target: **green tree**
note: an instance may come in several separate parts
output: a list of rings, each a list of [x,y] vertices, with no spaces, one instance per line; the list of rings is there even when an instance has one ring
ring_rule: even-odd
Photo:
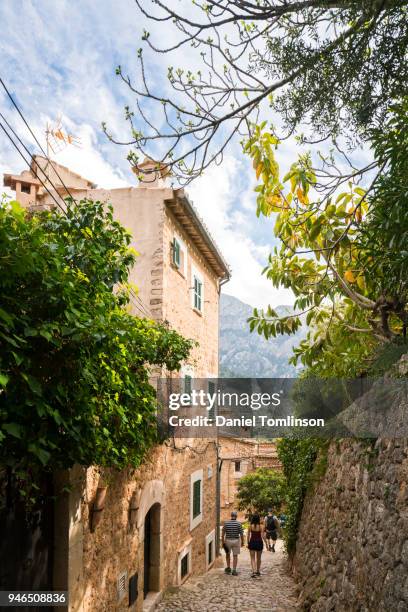
[[[131,138],[123,142],[109,134],[112,140],[127,147],[135,145],[129,157],[135,164],[140,154],[158,157],[170,165],[174,174],[186,182],[199,175],[214,161],[219,161],[234,134],[249,133],[259,111],[270,105],[282,118],[282,134],[291,134],[302,124],[303,138],[313,140],[336,136],[347,128],[352,142],[366,134],[367,129],[377,121],[382,122],[392,101],[407,93],[408,73],[407,57],[408,29],[406,0],[301,0],[297,1],[265,0],[234,2],[227,0],[196,0],[187,12],[172,2],[136,1],[140,12],[153,22],[164,22],[173,28],[175,39],[171,47],[165,48],[146,30],[141,38],[150,51],[171,57],[185,47],[200,67],[169,65],[167,71],[167,82],[161,91],[150,83],[149,66],[145,65],[143,49],[139,48],[140,74],[133,80],[120,65],[116,72],[137,97],[137,115],[127,106],[125,116],[131,127]],[[151,110],[156,107],[157,112],[163,112],[163,125],[151,121]]]
[[[280,510],[284,504],[286,497],[285,478],[279,471],[267,468],[258,468],[258,469],[245,475],[239,480],[237,496],[239,509],[251,512],[256,512],[261,514],[265,514],[271,506],[275,512]]]
[[[253,137],[245,144],[245,150],[252,158],[255,171],[260,183],[257,187],[257,215],[275,216],[275,233],[282,245],[270,256],[264,272],[275,286],[290,287],[296,296],[294,314],[281,317],[271,308],[255,311],[249,326],[266,337],[294,333],[301,326],[303,314],[311,328],[308,336],[295,350],[293,363],[300,359],[308,368],[319,363],[319,374],[326,376],[355,376],[357,367],[382,343],[405,338],[407,319],[407,259],[404,245],[408,236],[408,217],[405,204],[408,143],[407,132],[407,106],[404,101],[391,109],[384,126],[371,131],[376,171],[370,185],[363,189],[357,181],[361,173],[346,181],[342,175],[333,183],[334,165],[321,155],[322,165],[316,168],[310,155],[301,155],[282,180],[275,156],[278,140],[275,136],[263,130],[264,124],[255,127]]]
[[[23,492],[35,494],[36,475],[43,471],[70,467],[76,463],[114,467],[137,466],[150,446],[157,440],[155,391],[149,383],[149,366],[162,366],[174,371],[188,355],[192,343],[162,324],[132,316],[129,311],[128,274],[137,254],[129,247],[131,236],[113,217],[112,209],[99,202],[85,200],[76,204],[68,203],[66,216],[55,210],[31,215],[15,202],[3,202],[0,208],[0,258],[2,265],[0,284],[0,463],[9,466],[21,481]]]

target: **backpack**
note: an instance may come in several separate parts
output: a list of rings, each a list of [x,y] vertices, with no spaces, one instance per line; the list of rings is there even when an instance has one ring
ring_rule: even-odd
[[[266,527],[267,531],[276,531],[277,528],[274,516],[267,516],[267,518]]]

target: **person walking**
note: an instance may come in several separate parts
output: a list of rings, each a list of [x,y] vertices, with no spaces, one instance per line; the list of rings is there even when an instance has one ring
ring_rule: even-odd
[[[225,522],[222,531],[222,544],[226,554],[226,562],[227,566],[224,573],[231,574],[234,576],[238,575],[237,570],[238,555],[240,554],[240,545],[244,546],[243,529],[241,524],[237,519],[237,512],[233,511],[231,514],[231,520]],[[233,567],[231,572],[231,551],[233,555]]]
[[[264,520],[266,536],[266,546],[269,551],[275,552],[275,547],[278,535],[278,529],[280,532],[280,524],[278,519],[273,513],[271,508],[269,508],[268,513]],[[272,540],[272,545],[270,543]]]
[[[252,571],[252,577],[260,577],[261,558],[263,549],[263,542],[265,538],[265,533],[260,521],[260,517],[258,514],[254,514],[251,518],[250,526],[248,532],[248,547],[250,552]]]

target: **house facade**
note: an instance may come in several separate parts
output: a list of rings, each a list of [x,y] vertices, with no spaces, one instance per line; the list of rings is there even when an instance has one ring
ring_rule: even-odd
[[[276,445],[274,441],[265,441],[250,439],[252,438],[219,437],[218,441],[220,450],[219,454],[220,460],[220,518],[222,522],[229,519],[231,511],[238,511],[237,504],[237,493],[239,480],[247,474],[252,472],[261,467],[279,470],[283,469],[278,457]],[[239,512],[239,519],[245,520],[245,512]]]
[[[214,564],[216,554],[217,506],[217,439],[169,439],[152,449],[144,463],[136,470],[113,471],[76,467],[58,477],[56,486],[69,485],[70,493],[57,498],[55,515],[53,589],[69,590],[69,611],[81,612],[111,610],[127,610],[146,611],[152,609],[167,587],[180,584],[193,574],[202,574]],[[181,375],[190,386],[195,378],[212,378],[218,376],[218,308],[221,285],[229,279],[229,270],[213,240],[183,189],[168,188],[159,170],[150,181],[139,186],[107,190],[97,188],[90,182],[55,162],[50,169],[45,158],[35,157],[31,172],[5,176],[4,183],[16,191],[23,205],[46,208],[54,204],[52,197],[39,185],[36,175],[42,167],[51,178],[50,192],[66,196],[64,184],[76,199],[87,198],[112,203],[115,218],[132,233],[132,245],[139,254],[129,279],[137,288],[132,296],[131,307],[135,315],[166,321],[181,334],[196,341],[188,362],[183,365]]]

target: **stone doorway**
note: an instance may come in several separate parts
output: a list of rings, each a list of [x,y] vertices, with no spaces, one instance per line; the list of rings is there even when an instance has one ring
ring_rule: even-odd
[[[154,503],[145,515],[144,526],[144,597],[146,599],[150,593],[156,593],[160,591],[160,570],[161,530],[160,526],[161,522],[161,507],[160,503]]]

